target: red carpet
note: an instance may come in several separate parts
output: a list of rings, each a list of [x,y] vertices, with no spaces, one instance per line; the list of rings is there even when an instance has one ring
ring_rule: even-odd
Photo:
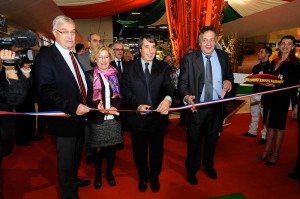
[[[138,199],[142,198],[147,199],[159,198],[170,199],[204,199],[211,198],[239,193],[244,197],[248,199],[261,199],[265,198],[280,199],[292,199],[300,197],[300,187],[295,180],[288,179],[285,175],[293,170],[296,155],[297,137],[297,122],[289,117],[285,138],[278,165],[271,167],[265,166],[264,162],[255,160],[255,156],[260,155],[265,146],[257,144],[258,138],[241,137],[241,133],[247,131],[250,118],[250,114],[236,114],[229,120],[232,124],[226,127],[219,140],[216,152],[215,165],[219,178],[216,180],[209,179],[202,169],[197,175],[200,184],[196,186],[192,186],[187,183],[184,165],[186,146],[186,136],[184,127],[177,127],[178,120],[174,119],[172,124],[169,126],[165,141],[165,152],[163,170],[160,180],[161,184],[161,189],[159,193],[152,193],[149,187],[145,193],[139,193],[137,186],[137,173],[133,163],[130,140],[128,133],[125,133],[125,149],[117,151],[117,159],[114,171],[117,185],[114,187],[109,187],[103,177],[103,187],[99,190],[95,190],[93,186],[89,186],[84,188],[80,188],[79,193],[81,199],[89,198],[132,199]],[[56,149],[52,137],[46,136],[44,140],[36,142],[32,142],[32,146],[28,147],[15,147],[14,152],[3,160],[3,183],[2,181],[3,198],[8,199],[55,199],[59,198],[57,193],[56,154]],[[82,160],[79,176],[93,181],[94,177],[94,170],[93,166],[86,165]]]

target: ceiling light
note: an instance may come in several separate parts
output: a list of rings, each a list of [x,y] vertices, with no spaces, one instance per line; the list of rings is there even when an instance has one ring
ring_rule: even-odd
[[[135,15],[140,15],[142,13],[138,12],[133,12],[130,14]]]

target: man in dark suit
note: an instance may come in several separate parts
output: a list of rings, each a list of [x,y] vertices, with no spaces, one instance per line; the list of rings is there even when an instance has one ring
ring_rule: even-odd
[[[82,66],[84,70],[84,71],[88,71],[93,69],[93,66],[90,60],[90,57],[89,57],[92,50],[98,47],[103,45],[100,35],[97,33],[91,33],[87,38],[88,43],[90,47],[89,48],[89,49],[85,51],[86,52],[77,56],[78,60]]]
[[[123,43],[119,41],[115,41],[113,44],[112,48],[114,52],[115,57],[114,61],[111,62],[111,65],[115,67],[118,71],[119,76],[121,74],[122,74],[124,66],[123,58],[124,50],[124,45]]]
[[[148,179],[150,179],[151,190],[154,192],[158,192],[160,188],[159,177],[162,169],[163,153],[163,142],[164,132],[168,122],[167,116],[172,99],[171,98],[174,89],[170,80],[169,69],[166,63],[155,59],[156,53],[156,41],[153,35],[149,34],[145,34],[139,41],[139,45],[141,57],[140,59],[132,61],[123,71],[122,93],[129,109],[136,110],[138,112],[130,112],[127,117],[128,121],[128,126],[131,133],[131,137],[134,161],[138,172],[139,178],[138,188],[142,192],[146,191]],[[149,151],[149,159],[148,156],[148,149]],[[152,109],[154,111],[148,111]]]
[[[101,36],[97,33],[91,33],[87,38],[89,48],[86,52],[82,54],[77,56],[79,62],[84,70],[85,71],[89,71],[93,69],[93,63],[91,63],[90,59],[90,55],[93,49],[95,49],[100,46],[103,46],[102,39],[101,41]],[[85,128],[84,148],[84,152],[86,156],[87,165],[88,164],[93,164],[94,162],[94,155],[93,151],[91,147],[91,143],[90,130],[88,125],[86,125]]]
[[[58,161],[58,170],[59,190],[62,199],[78,199],[78,186],[90,185],[90,181],[78,179],[77,175],[82,147],[82,143],[84,135],[85,121],[85,114],[91,110],[85,105],[87,92],[91,92],[90,86],[86,80],[83,70],[74,56],[72,50],[75,45],[75,37],[76,33],[74,21],[66,16],[57,16],[53,22],[53,33],[55,37],[55,43],[49,48],[40,53],[36,59],[36,79],[38,94],[45,106],[45,111],[61,111],[71,116],[67,117],[49,117],[48,122],[48,132],[56,137]]]
[[[202,158],[204,168],[211,179],[217,179],[217,174],[214,168],[214,154],[217,142],[218,135],[221,130],[223,119],[223,104],[219,103],[215,104],[198,107],[194,106],[194,103],[216,100],[223,97],[225,93],[230,91],[232,87],[233,75],[229,65],[228,55],[222,50],[215,49],[217,42],[218,35],[214,27],[210,26],[206,26],[201,29],[198,37],[199,41],[200,49],[186,55],[181,65],[179,81],[179,89],[180,93],[184,98],[184,103],[193,105],[193,106],[188,113],[187,150],[187,157],[185,163],[187,174],[187,178],[190,184],[194,185],[198,184],[196,174],[200,167]]]

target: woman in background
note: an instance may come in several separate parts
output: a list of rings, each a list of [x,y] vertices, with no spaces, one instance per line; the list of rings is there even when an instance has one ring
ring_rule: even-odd
[[[102,181],[101,178],[102,174],[101,170],[104,153],[107,160],[107,167],[105,173],[107,181],[110,186],[115,186],[115,180],[112,172],[116,156],[116,145],[123,142],[121,123],[119,118],[119,114],[116,110],[121,107],[122,99],[120,93],[119,81],[117,75],[117,70],[109,64],[114,58],[113,51],[108,47],[105,46],[96,48],[91,54],[90,59],[92,63],[95,63],[95,67],[90,71],[89,76],[93,84],[93,91],[88,100],[89,107],[99,108],[100,112],[94,112],[90,114],[91,147],[95,149],[95,169],[96,173],[95,178],[94,185],[96,189],[100,189],[102,185]]]
[[[265,164],[271,166],[276,164],[279,158],[281,146],[283,142],[285,128],[286,126],[286,121],[291,98],[293,93],[293,89],[283,91],[277,92],[266,95],[264,97],[269,102],[264,104],[264,121],[267,127],[267,140],[264,152],[263,151],[262,155],[257,157],[258,160],[264,160],[270,157]],[[297,85],[299,81],[299,68],[300,66],[298,58],[295,56],[296,40],[293,36],[289,35],[282,37],[279,43],[279,56],[272,61],[272,74],[281,79],[284,80],[284,84],[273,84],[269,83],[263,85],[270,87],[274,89],[278,89],[295,85]],[[274,145],[274,149],[272,149],[272,145]]]

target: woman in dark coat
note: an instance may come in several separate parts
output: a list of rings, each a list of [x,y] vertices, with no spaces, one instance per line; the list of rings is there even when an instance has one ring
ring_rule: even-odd
[[[94,184],[95,188],[97,189],[101,188],[102,184],[101,178],[102,174],[101,169],[103,160],[105,155],[107,161],[107,165],[105,173],[107,181],[110,186],[115,186],[115,180],[112,172],[116,156],[116,145],[117,145],[123,142],[121,122],[119,117],[119,113],[115,110],[120,109],[122,100],[120,92],[120,89],[117,71],[110,63],[114,58],[112,50],[108,47],[99,47],[92,52],[90,56],[91,63],[95,63],[95,68],[88,74],[93,84],[93,89],[92,96],[89,96],[88,101],[89,107],[99,108],[100,112],[91,112],[90,117],[91,147],[95,149],[95,168],[96,172]]]

